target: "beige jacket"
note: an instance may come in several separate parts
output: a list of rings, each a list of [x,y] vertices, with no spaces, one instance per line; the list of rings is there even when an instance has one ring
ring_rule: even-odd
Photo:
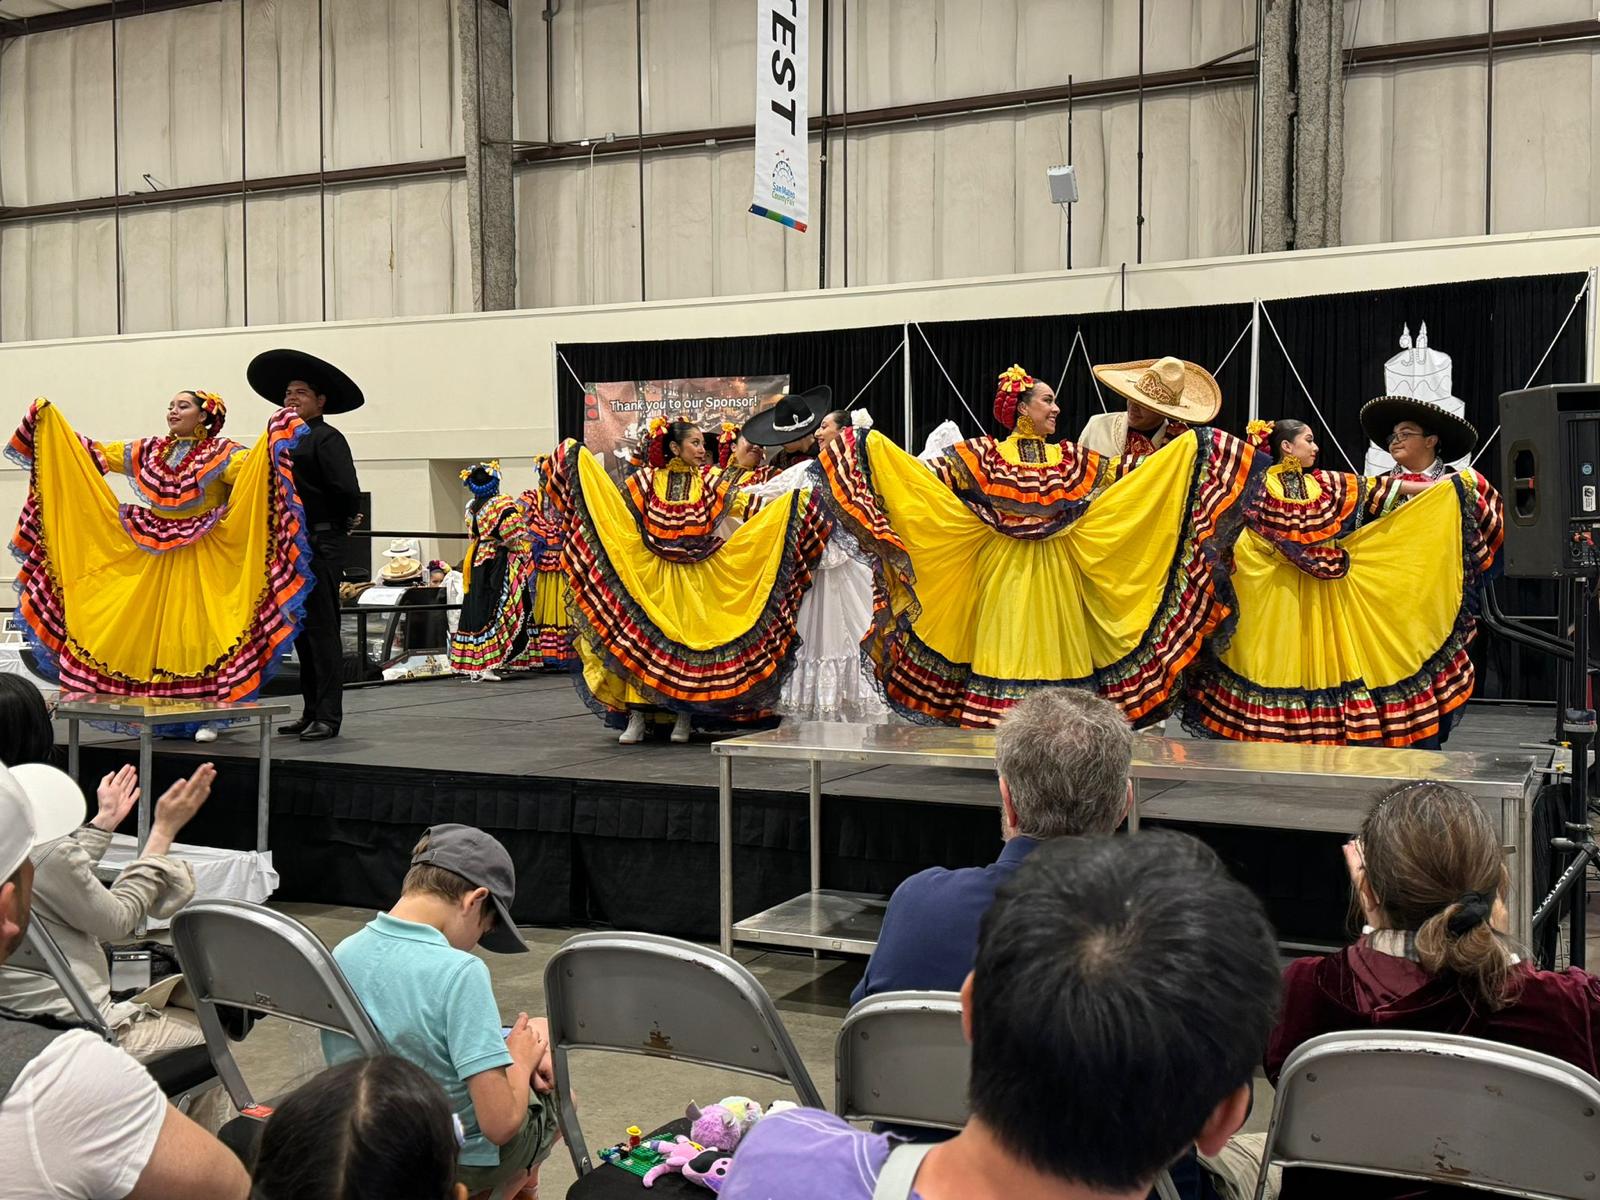
[[[111,834],[87,824],[66,837],[48,843],[34,850],[33,919],[43,922],[62,950],[73,970],[115,1028],[135,1015],[130,1004],[114,1004],[110,998],[110,974],[102,942],[129,939],[145,917],[167,918],[194,897],[195,882],[191,866],[171,856],[144,856],[130,863],[108,889],[95,874],[95,867],[109,847]],[[72,1019],[73,1011],[53,982],[34,976],[0,970],[0,1005],[24,1013],[41,1013]]]
[[[1126,410],[1093,415],[1084,427],[1077,440],[1077,445],[1101,454],[1111,456],[1121,456],[1125,450],[1128,426]],[[1163,422],[1152,439],[1158,449],[1169,440],[1168,425]]]

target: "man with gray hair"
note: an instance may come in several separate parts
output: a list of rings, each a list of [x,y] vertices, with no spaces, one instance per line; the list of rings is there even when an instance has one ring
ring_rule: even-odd
[[[1060,688],[1035,691],[1009,711],[995,732],[995,748],[1004,846],[997,861],[987,867],[952,870],[931,868],[905,880],[890,898],[877,946],[852,997],[853,1004],[872,994],[900,990],[959,990],[974,965],[980,924],[1000,886],[1041,841],[1053,838],[1110,833],[1122,824],[1131,803],[1132,730],[1119,708],[1090,691]]]

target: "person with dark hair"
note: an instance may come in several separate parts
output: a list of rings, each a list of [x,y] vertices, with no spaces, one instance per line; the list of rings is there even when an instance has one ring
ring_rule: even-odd
[[[562,518],[550,495],[551,456],[547,454],[534,455],[535,486],[522,492],[518,498],[533,551],[533,575],[528,585],[529,605],[526,649],[512,667],[569,670],[575,661],[568,604],[569,592],[561,566],[565,534]]]
[[[278,1102],[264,1130],[253,1170],[252,1200],[364,1200],[367,1196],[392,1200],[467,1200],[467,1188],[455,1181],[459,1126],[444,1091],[426,1073],[403,1058],[388,1055],[354,1060],[327,1069]]]
[[[342,726],[343,652],[340,630],[341,610],[340,590],[349,533],[360,521],[361,491],[349,445],[342,432],[327,422],[326,416],[355,411],[366,402],[362,391],[349,376],[330,363],[299,350],[277,349],[258,354],[247,366],[247,377],[256,394],[298,416],[307,430],[290,457],[294,486],[304,507],[308,553],[304,564],[314,583],[304,600],[304,622],[296,647],[303,704],[301,719],[279,726],[279,733],[310,742],[337,737]]]
[[[1285,972],[1282,1011],[1269,1042],[1264,1063],[1268,1079],[1276,1084],[1286,1060],[1303,1042],[1325,1033],[1369,1029],[1412,1029],[1465,1035],[1536,1050],[1600,1076],[1600,981],[1582,970],[1542,971],[1522,959],[1507,934],[1507,871],[1502,840],[1478,801],[1448,784],[1410,783],[1380,793],[1355,837],[1343,848],[1354,902],[1365,924],[1358,942],[1336,954],[1294,961]],[[1283,1195],[1294,1200],[1324,1196],[1348,1200],[1455,1195],[1455,1191],[1357,1176],[1286,1170]]]
[[[637,468],[617,490],[589,452],[571,441],[557,451],[552,469],[552,496],[568,517],[563,565],[573,600],[576,651],[582,667],[573,677],[584,702],[621,730],[620,744],[640,743],[653,723],[670,715],[672,741],[688,742],[696,715],[726,725],[769,717],[797,644],[796,615],[824,548],[830,521],[820,496],[808,489],[781,503],[763,507],[739,489],[751,473],[737,465],[712,466],[704,432],[698,426],[657,416],[649,422]],[[723,426],[720,446],[731,450],[741,430]],[[757,415],[744,424],[743,437],[758,445]],[[718,529],[730,515],[744,519],[726,538]]]
[[[509,911],[516,887],[514,866],[505,848],[487,832],[460,824],[443,824],[430,827],[416,845],[398,902],[334,948],[334,958],[388,1046],[423,1070],[443,1088],[465,1134],[456,1178],[472,1193],[494,1188],[537,1188],[537,1166],[548,1156],[557,1136],[554,1106],[540,1097],[552,1084],[547,1023],[521,1012],[505,1034],[485,961],[471,952],[477,947],[497,953],[525,953],[527,949]],[[331,1064],[359,1055],[355,1043],[342,1035],[324,1033],[322,1051]]]
[[[1277,1007],[1279,981],[1275,935],[1259,903],[1203,844],[1175,832],[1147,832],[1131,838],[1057,838],[1032,853],[1000,889],[982,924],[976,965],[961,990],[966,1032],[971,1043],[970,1118],[957,1137],[934,1146],[895,1145],[885,1136],[861,1132],[828,1113],[800,1110],[766,1117],[742,1141],[722,1193],[725,1200],[908,1200],[965,1200],[969,1197],[1027,1196],[1042,1200],[1132,1200],[1145,1196],[1168,1166],[1193,1146],[1214,1155],[1241,1125],[1250,1107],[1253,1073]]]
[[[1473,594],[1494,567],[1504,527],[1500,497],[1486,481],[1468,469],[1438,488],[1436,480],[1397,474],[1376,478],[1318,468],[1315,433],[1301,421],[1251,421],[1247,434],[1258,455],[1272,460],[1242,505],[1245,526],[1229,565],[1238,608],[1237,624],[1225,649],[1205,656],[1191,676],[1184,723],[1195,733],[1238,740],[1438,747],[1473,691],[1476,673],[1467,649],[1474,637]],[[1300,636],[1285,642],[1283,630],[1296,629]]]
[[[477,463],[459,472],[462,483],[472,494],[465,511],[469,540],[464,561],[464,599],[457,626],[448,640],[451,670],[476,681],[500,681],[499,671],[525,665],[529,635],[528,592],[536,569],[523,506],[501,492],[501,472],[498,460]]]
[[[34,1200],[45,1197],[127,1200],[246,1200],[250,1181],[236,1156],[167,1100],[153,1077],[137,1061],[90,1030],[48,1017],[24,1016],[0,1008],[0,1147],[5,1147],[0,1179],[0,1200]],[[0,769],[0,967],[22,942],[32,918],[33,853],[66,837],[83,820],[83,797],[74,780],[52,767],[35,763]]]
[[[872,558],[883,602],[861,647],[894,711],[915,721],[988,728],[1029,691],[1070,684],[1098,691],[1138,724],[1169,711],[1185,670],[1230,614],[1229,597],[1217,589],[1218,562],[1234,532],[1228,515],[1245,492],[1251,454],[1238,439],[1214,429],[1191,430],[1144,458],[1133,475],[1134,457],[1109,458],[1055,438],[1061,411],[1051,386],[1015,364],[998,376],[992,411],[1005,436],[969,438],[923,461],[872,430],[846,431],[820,457],[835,515]]]
[[[777,450],[768,465],[779,472],[816,458],[820,450],[818,433],[830,413],[832,390],[826,385],[820,385],[801,392],[783,395],[772,405],[749,418],[742,429],[743,436],[754,445]]]
[[[168,403],[165,435],[125,441],[95,441],[78,435],[49,400],[36,400],[10,442],[7,455],[30,470],[28,494],[10,547],[18,559],[18,617],[27,627],[43,673],[68,692],[215,702],[253,699],[298,632],[312,575],[303,555],[303,514],[288,472],[289,458],[305,427],[291,414],[276,415],[253,449],[220,435],[228,412],[220,395],[197,389],[177,392]],[[123,506],[104,477],[124,475],[138,503]],[[215,729],[195,725],[166,727],[167,732],[214,741]]]
[[[6,673],[0,675],[0,763],[11,765],[34,762],[48,763],[52,760],[54,749],[54,734],[48,705],[38,688],[27,677]]]

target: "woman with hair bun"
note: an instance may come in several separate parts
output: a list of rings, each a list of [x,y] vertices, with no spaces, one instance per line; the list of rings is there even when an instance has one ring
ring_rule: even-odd
[[[722,725],[769,717],[798,645],[795,619],[831,525],[819,497],[809,487],[764,507],[738,490],[750,472],[728,462],[741,430],[723,425],[713,466],[705,432],[693,423],[652,418],[638,463],[619,491],[591,453],[571,441],[558,448],[551,467],[551,498],[567,517],[563,565],[572,594],[575,648],[581,667],[574,677],[586,704],[622,728],[621,744],[640,743],[654,719],[671,716],[673,742],[688,742],[695,716]],[[747,518],[725,538],[717,530],[729,516]]]
[[[1409,1029],[1465,1035],[1522,1047],[1560,1058],[1595,1076],[1600,1074],[1600,981],[1580,970],[1540,971],[1521,959],[1509,936],[1505,900],[1508,878],[1501,838],[1477,801],[1449,785],[1413,782],[1383,791],[1345,852],[1354,901],[1366,924],[1359,941],[1337,954],[1294,961],[1285,972],[1282,1011],[1264,1057],[1267,1077],[1275,1086],[1287,1057],[1305,1041],[1327,1032],[1369,1029]],[[1291,1200],[1324,1195],[1360,1200],[1445,1194],[1415,1183],[1312,1172],[1302,1177],[1287,1171],[1283,1195]]]

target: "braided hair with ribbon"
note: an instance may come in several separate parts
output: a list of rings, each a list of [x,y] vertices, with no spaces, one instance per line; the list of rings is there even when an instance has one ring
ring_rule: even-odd
[[[198,389],[188,389],[188,394],[193,397],[202,414],[202,422],[209,437],[218,437],[226,419],[226,406],[221,396],[215,393]]]
[[[1008,432],[1015,428],[1017,410],[1020,403],[1037,384],[1037,380],[1019,365],[1014,365],[998,376],[993,408],[995,419]]]

